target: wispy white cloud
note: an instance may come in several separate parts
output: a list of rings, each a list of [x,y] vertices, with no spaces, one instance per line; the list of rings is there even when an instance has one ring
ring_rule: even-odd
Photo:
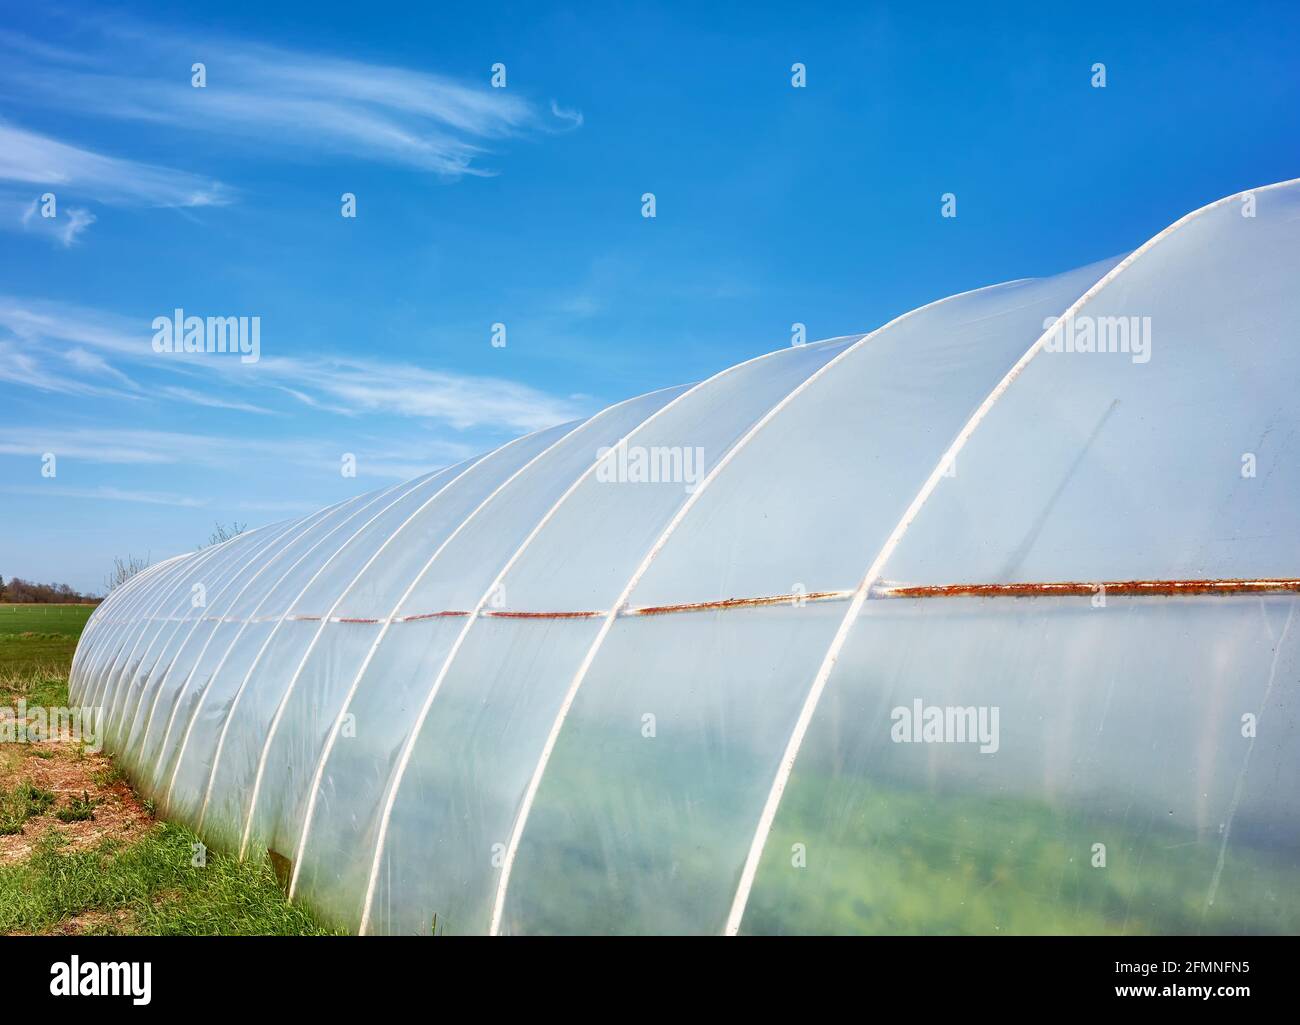
[[[256,371],[277,379],[287,387],[292,386],[298,391],[315,391],[354,413],[381,412],[431,420],[459,429],[487,426],[505,430],[532,431],[583,416],[583,407],[569,399],[553,396],[527,385],[493,377],[458,374],[426,369],[411,364],[347,358],[317,359],[263,357]]]
[[[594,317],[604,311],[605,305],[600,299],[588,294],[577,294],[561,300],[556,305],[557,310],[564,315],[580,318]]]
[[[201,507],[208,504],[207,500],[167,492],[132,490],[106,486],[94,488],[79,488],[51,484],[26,486],[18,485],[4,486],[0,491],[8,494],[56,497],[60,499],[79,499],[120,501],[190,508]]]
[[[480,162],[494,142],[531,133],[577,128],[583,115],[550,102],[550,117],[516,91],[463,82],[434,72],[356,61],[222,37],[188,38],[146,27],[116,24],[106,31],[102,62],[88,69],[85,58],[70,61],[56,50],[26,50],[16,38],[0,33],[0,51],[9,50],[9,59],[0,64],[0,90],[55,106],[114,118],[154,122],[256,143],[266,151],[343,154],[353,158],[408,166],[450,177],[491,174]],[[140,67],[175,68],[180,53],[186,70],[194,61],[205,64],[206,86],[195,89],[188,74],[140,75]],[[134,56],[130,63],[107,59],[125,48]],[[167,58],[154,61],[139,60],[141,53]]]
[[[6,29],[0,29],[0,45],[18,52],[45,60],[56,61],[74,64],[89,64],[94,62],[83,53],[44,42],[27,34]]]
[[[63,353],[63,357],[70,365],[83,372],[112,378],[121,384],[129,388],[138,390],[138,385],[126,374],[111,365],[99,354],[90,352],[82,348],[74,347]]]
[[[487,428],[497,432],[528,432],[578,418],[590,411],[591,401],[553,395],[526,384],[492,376],[455,373],[399,361],[337,357],[266,356],[256,363],[248,366],[226,357],[208,356],[200,360],[161,357],[151,349],[147,319],[135,321],[117,315],[40,300],[24,300],[0,295],[0,344],[22,357],[9,367],[10,380],[47,390],[103,389],[98,382],[71,382],[51,372],[46,362],[59,353],[100,381],[107,375],[124,384],[125,373],[103,360],[104,355],[151,373],[187,375],[186,383],[141,388],[145,397],[258,413],[276,412],[274,398],[286,394],[316,410],[352,417],[380,414],[408,417],[461,430]],[[192,388],[194,374],[203,373],[205,389]],[[262,392],[250,399],[244,392]],[[4,331],[15,337],[6,343]],[[84,355],[66,357],[73,350]]]
[[[41,392],[72,395],[107,396],[118,398],[134,397],[118,389],[108,388],[85,379],[68,373],[67,369],[40,358],[10,340],[0,338],[0,381],[5,381]]]
[[[150,467],[173,465],[242,473],[256,463],[272,468],[297,467],[333,480],[338,478],[341,455],[345,452],[355,455],[358,477],[404,480],[463,460],[481,450],[477,446],[412,436],[404,437],[355,435],[350,437],[307,437],[242,435],[234,439],[221,431],[208,434],[180,431],[161,431],[109,426],[83,427],[42,427],[0,422],[0,455],[31,458],[34,473],[39,472],[39,460],[48,452],[60,459],[98,465]]]
[[[168,207],[188,207],[218,205],[233,202],[234,192],[226,186],[208,177],[97,153],[5,122],[0,122],[0,181],[20,183],[40,192],[54,192],[57,200],[60,193],[83,197],[110,204]]]
[[[0,295],[0,328],[36,347],[41,343],[58,341],[110,352],[128,358],[138,358],[151,351],[149,347],[150,336],[139,323],[123,316],[68,303]]]
[[[550,109],[553,116],[563,122],[567,122],[570,127],[575,129],[581,127],[584,123],[584,119],[583,114],[575,109],[567,109],[560,106],[553,98],[550,103]]]
[[[64,247],[69,247],[77,241],[81,233],[98,219],[87,210],[82,208],[68,208],[65,212],[66,221],[61,224],[58,234],[59,240]]]
[[[68,248],[80,241],[82,233],[98,219],[94,214],[82,207],[56,207],[51,216],[44,216],[39,212],[42,205],[39,198],[31,198],[20,193],[7,193],[0,189],[0,230],[19,230],[26,233],[42,236],[53,243]]]
[[[225,398],[199,392],[183,386],[163,386],[160,391],[169,397],[174,398],[187,404],[220,409],[269,415],[273,415],[276,411],[238,400]]]
[[[111,464],[167,464],[179,461],[183,455],[174,441],[155,432],[125,429],[47,428],[10,423],[0,431],[0,455],[39,457],[50,451],[60,458],[83,459],[89,462]]]

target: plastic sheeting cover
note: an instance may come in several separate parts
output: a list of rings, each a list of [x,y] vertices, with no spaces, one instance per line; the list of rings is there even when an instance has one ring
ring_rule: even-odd
[[[292,896],[340,927],[373,932],[544,933],[1296,932],[1300,926],[1300,749],[1295,578],[1300,577],[1300,339],[1300,185],[1254,189],[1254,216],[1233,196],[1192,213],[1124,259],[940,299],[870,332],[770,353],[691,385],[626,400],[590,418],[521,438],[483,457],[150,567],[115,590],[90,619],[73,662],[72,700],[100,708],[108,745],[138,788],[220,848],[284,860]],[[1166,581],[1178,594],[1107,593],[1088,581]],[[1015,598],[982,585],[1026,584]],[[1274,584],[1199,586],[1228,579]]]

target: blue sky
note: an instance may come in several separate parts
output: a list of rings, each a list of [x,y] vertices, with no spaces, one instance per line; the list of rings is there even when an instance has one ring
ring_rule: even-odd
[[[114,555],[168,556],[204,541],[216,521],[270,522],[441,466],[636,393],[706,377],[742,359],[788,344],[792,322],[806,323],[810,338],[866,331],[925,301],[997,281],[1058,272],[1133,248],[1187,211],[1223,195],[1300,174],[1300,11],[1293,5],[1078,5],[1006,5],[993,14],[911,4],[225,4],[201,17],[164,5],[2,3],[0,47],[0,573],[98,589]],[[155,354],[151,322],[179,307],[191,315],[261,317],[261,361]],[[957,218],[939,216],[943,193],[957,195]],[[342,193],[356,194],[357,217],[340,216]],[[807,88],[791,87],[792,63],[806,65]],[[1093,63],[1106,63],[1106,89],[1091,87]],[[357,477],[341,476],[342,453],[356,454]],[[657,217],[640,216],[645,191],[656,194]],[[193,63],[206,65],[206,88],[191,86]],[[496,62],[506,65],[506,88],[489,85]],[[507,326],[505,347],[490,344],[496,322]],[[56,476],[42,476],[43,454],[55,453]],[[43,194],[55,194],[55,217],[42,217]]]

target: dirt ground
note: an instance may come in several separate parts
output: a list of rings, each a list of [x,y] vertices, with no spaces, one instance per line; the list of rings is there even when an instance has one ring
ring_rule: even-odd
[[[30,854],[38,837],[52,829],[66,839],[73,849],[92,848],[108,837],[128,842],[140,836],[154,820],[123,780],[114,778],[111,759],[102,753],[78,755],[78,745],[70,742],[44,742],[32,744],[0,744],[0,788],[10,790],[26,781],[55,793],[57,801],[45,814],[26,820],[21,833],[0,837],[0,865],[22,860]],[[83,792],[96,802],[92,819],[64,823],[53,814],[72,798],[79,798]]]

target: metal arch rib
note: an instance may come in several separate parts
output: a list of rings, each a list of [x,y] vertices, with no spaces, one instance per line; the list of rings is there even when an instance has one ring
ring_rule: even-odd
[[[597,458],[580,474],[539,520],[508,560],[466,618],[466,622],[454,641],[435,678],[404,744],[385,795],[367,886],[359,932],[363,935],[368,931],[381,861],[385,847],[392,811],[414,748],[433,703],[470,630],[505,577],[526,551],[530,545],[585,480],[593,474],[602,462],[627,445],[636,434],[710,383],[741,368],[782,353],[788,350],[779,350],[757,356],[728,368],[690,387],[652,413],[616,442],[605,455]]]
[[[152,684],[146,679],[137,696],[134,708],[129,717],[129,727],[125,705],[119,723],[120,743],[128,745],[135,734],[146,702],[150,705],[150,719],[158,698],[163,691],[176,663],[189,644],[204,617],[200,614],[194,620],[172,659],[163,671],[161,678]],[[298,525],[296,520],[283,526],[269,538],[262,541],[242,562],[237,560],[230,566],[220,588],[213,597],[214,603],[222,598],[227,591],[237,583],[248,568]],[[182,619],[160,653],[159,659],[184,624]],[[146,696],[151,691],[154,699],[150,702]]]
[[[86,668],[85,692],[80,697],[83,702],[98,706],[103,696],[106,676],[114,667],[128,636],[140,623],[140,615],[148,615],[160,592],[172,577],[188,560],[188,556],[179,556],[159,565],[159,572],[143,582],[133,593],[126,594],[113,619],[107,622],[102,640],[97,640],[95,649]]]
[[[114,675],[122,670],[119,660],[130,643],[127,663],[163,607],[179,586],[215,555],[218,547],[223,548],[225,544],[177,558],[165,577],[161,574],[152,584],[149,592],[142,595],[141,601],[130,613],[130,621],[124,625],[117,638],[118,648],[107,673],[101,677],[94,702],[98,706],[116,700],[117,688],[113,682]]]
[[[270,566],[275,563],[290,544],[326,516],[354,499],[348,499],[293,522],[288,529],[276,538],[276,542],[282,542],[258,569],[244,580],[230,602],[231,608],[248,588]],[[209,633],[177,691],[171,714],[162,741],[162,751],[166,751],[173,723],[196,672],[218,631],[219,623]],[[146,754],[159,702],[166,685],[165,678],[154,693],[139,745],[141,756]],[[271,546],[266,546],[258,556],[264,556]],[[241,582],[238,576],[228,586]],[[244,569],[253,563],[251,559]],[[136,731],[133,723],[132,734]]]
[[[115,634],[118,623],[114,610],[117,606],[130,607],[145,588],[149,579],[181,556],[176,556],[146,568],[133,576],[111,592],[91,615],[79,641],[70,670],[70,696],[81,698],[87,685],[87,676],[95,674],[99,664],[95,659],[95,653]]]
[[[524,435],[510,441],[477,460],[471,462],[439,487],[402,521],[378,547],[340,591],[337,597],[321,619],[320,624],[304,652],[277,706],[259,757],[252,793],[240,843],[240,856],[242,860],[247,848],[269,753],[290,698],[305,666],[330,620],[344,599],[376,560],[415,518],[469,472],[493,456],[520,443],[532,435]]]
[[[284,554],[288,551],[288,547],[325,519],[330,513],[342,510],[353,504],[357,507],[295,559],[268,589],[248,617],[243,621],[210,674],[189,717],[177,753],[173,772],[161,794],[159,805],[166,807],[184,759],[195,723],[212,687],[243,633],[257,612],[294,568],[336,530],[347,523],[358,513],[399,485],[395,485],[370,496],[369,501],[362,501],[366,496],[365,492],[322,510],[318,516],[305,518],[301,531],[247,581],[233,600],[238,601],[245,591]],[[216,634],[214,630],[181,689],[161,741],[159,754],[151,775],[159,787],[163,784],[158,775],[167,756],[168,743],[180,706],[180,698],[187,689],[207,649]],[[143,743],[147,742],[148,729]]]
[[[983,401],[951,443],[883,545],[860,582],[816,674],[780,762],[751,843],[724,930],[726,935],[738,934],[764,847],[774,822],[776,812],[823,690],[867,596],[882,574],[885,566],[951,463],[989,412],[1061,325],[1148,251],[1198,216],[1248,195],[1300,183],[1298,178],[1231,194],[1184,215],[1124,258],[1072,304],[1028,349]]]
[[[265,535],[274,531],[278,524],[245,532],[218,545],[201,550],[200,557],[189,563],[190,570],[181,576],[173,588],[172,597],[179,596],[173,605],[170,599],[159,608],[155,617],[158,624],[129,679],[120,682],[107,723],[106,735],[113,744],[121,742],[120,729],[128,709],[140,694],[137,683],[143,688],[157,663],[186,620],[185,614],[194,597],[186,592],[210,577],[214,583],[223,580],[226,574],[236,564],[244,552],[261,544]],[[214,554],[209,558],[205,557],[210,550]]]
[[[212,764],[204,790],[204,796],[196,825],[196,831],[201,831],[210,799],[226,737],[236,709],[261,659],[294,605],[319,574],[319,568],[302,590],[288,603],[256,654],[236,691],[223,722]],[[379,492],[337,524],[287,569],[281,577],[281,582],[310,554],[337,531],[367,509],[389,496],[403,486],[401,482]],[[242,629],[231,642],[222,658],[222,662],[214,672],[205,695],[210,691],[212,682],[242,634]],[[343,547],[373,520],[369,521],[355,530],[335,553]],[[176,767],[172,779],[173,784],[179,773],[182,759],[178,756]],[[258,609],[276,590],[273,586],[259,603]],[[159,755],[159,769],[166,754],[164,749]]]
[[[186,749],[190,743],[190,735],[194,728],[194,724],[199,715],[208,696],[208,692],[221,670],[239,638],[252,620],[252,613],[248,618],[244,619],[230,641],[216,666],[208,675],[208,680],[204,685],[186,723],[175,758],[175,764],[172,775],[169,779],[165,789],[161,794],[159,804],[165,807],[172,796],[172,790],[184,760]],[[282,555],[288,553],[291,546],[307,535],[308,531],[322,523],[330,514],[345,509],[349,505],[357,505],[363,510],[367,504],[360,501],[364,494],[339,501],[317,513],[299,520],[295,525],[299,529],[292,538],[280,547],[274,555],[249,578],[230,601],[231,610],[247,590],[267,571],[278,562]],[[162,734],[159,759],[153,767],[153,774],[151,778],[155,779],[156,786],[161,786],[161,780],[156,778],[168,750],[168,741],[172,736],[172,729],[175,725],[175,719],[181,709],[181,702],[189,688],[192,681],[211,645],[217,634],[218,623],[205,641],[188,674],[178,690],[166,728]],[[312,553],[315,548],[314,544],[296,560],[291,563],[289,567],[268,590],[259,603],[253,607],[253,614],[261,607],[261,602],[273,592],[279,582],[307,555]],[[149,709],[149,716],[144,726],[144,735],[140,742],[140,746],[147,751],[149,735],[153,730],[153,716],[157,711],[158,694],[153,701],[153,708]],[[342,523],[347,523],[351,516],[342,520]],[[330,532],[326,532],[324,536],[328,537]]]
[[[111,716],[122,682],[120,676],[126,669],[144,637],[148,635],[158,613],[175,594],[180,585],[215,555],[215,551],[203,551],[177,563],[165,578],[160,578],[141,606],[142,616],[135,619],[123,629],[117,651],[102,676],[93,704],[102,708],[106,702],[109,706],[107,717]],[[159,623],[154,633],[163,629]]]
[[[514,862],[530,812],[560,733],[577,694],[615,620],[626,612],[632,592],[699,498],[739,452],[802,393],[852,354],[885,331],[926,310],[964,296],[1003,287],[1004,282],[946,297],[904,313],[855,341],[812,373],[768,410],[724,455],[683,503],[645,555],[609,611],[568,688],[533,773],[514,824],[504,857],[489,928],[489,935],[496,935],[499,931]]]
[[[344,698],[340,712],[334,719],[330,734],[315,767],[301,832],[295,848],[288,897],[292,901],[296,893],[302,863],[309,837],[324,771],[337,740],[343,721],[364,676],[380,645],[405,603],[442,553],[463,530],[508,487],[525,472],[582,429],[622,406],[658,393],[652,392],[607,407],[574,427],[518,469],[499,485],[474,508],[434,551],[395,603],[389,615],[384,619],[379,633],[358,670]]]
[[[158,570],[174,560],[170,559],[148,567],[129,578],[106,596],[92,612],[82,633],[70,668],[71,696],[75,696],[81,689],[83,675],[91,653],[97,646],[106,632],[111,632],[115,622],[111,609],[120,602],[129,604],[128,597]]]

